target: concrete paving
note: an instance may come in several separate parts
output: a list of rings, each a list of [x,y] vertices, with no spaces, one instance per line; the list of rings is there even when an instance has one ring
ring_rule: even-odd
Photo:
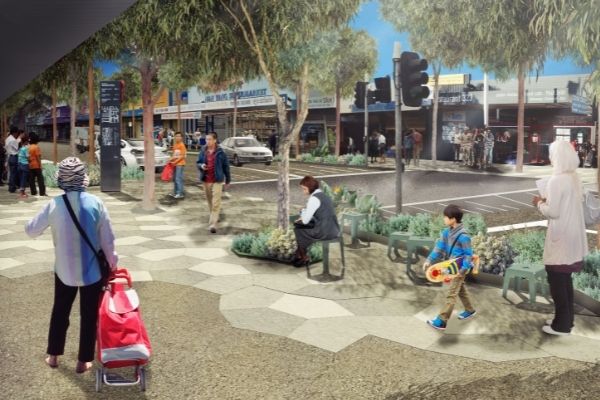
[[[213,235],[207,231],[208,214],[205,210],[203,195],[197,188],[189,188],[186,199],[177,203],[163,195],[171,188],[159,187],[160,213],[144,214],[139,211],[139,185],[128,183],[123,188],[133,195],[99,193],[97,189],[89,190],[104,200],[115,223],[118,252],[122,255],[120,265],[131,270],[135,281],[144,285],[175,284],[215,296],[218,311],[231,328],[281,337],[282,343],[298,342],[320,351],[349,354],[370,337],[422,351],[495,363],[542,360],[552,357],[593,364],[600,360],[600,318],[578,307],[573,335],[562,338],[548,337],[539,330],[553,310],[547,299],[539,298],[535,307],[528,307],[526,297],[509,292],[508,300],[501,297],[501,289],[479,285],[469,286],[478,312],[476,317],[467,321],[452,319],[446,332],[436,332],[424,323],[440,310],[446,287],[416,287],[403,274],[404,265],[391,263],[385,256],[385,247],[374,243],[370,248],[346,251],[347,270],[345,280],[327,284],[320,284],[308,279],[305,272],[284,264],[236,257],[229,249],[233,235],[274,222],[276,204],[253,201],[250,205],[243,197],[224,200],[223,221],[219,234]],[[14,195],[0,191],[0,274],[10,287],[24,285],[24,279],[51,278],[53,249],[49,230],[36,240],[28,239],[22,227],[48,200],[43,197],[17,201]],[[332,272],[336,273],[340,268],[338,249],[332,248]],[[142,307],[161,308],[161,302],[148,304],[141,295]],[[320,272],[321,264],[311,266],[314,274]],[[61,194],[56,190],[50,190],[50,195]],[[177,358],[176,347],[171,355]]]

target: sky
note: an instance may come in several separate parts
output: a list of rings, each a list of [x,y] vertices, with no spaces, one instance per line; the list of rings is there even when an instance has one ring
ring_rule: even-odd
[[[384,21],[379,11],[379,1],[370,1],[362,4],[360,10],[351,23],[352,28],[365,30],[376,40],[378,49],[378,63],[375,75],[376,77],[380,76],[391,75],[393,70],[392,61],[393,45],[395,41],[399,41],[401,44],[402,51],[411,51],[408,34],[396,32],[394,27],[389,22]],[[573,60],[569,59],[558,60],[548,59],[545,64],[544,69],[539,75],[560,75],[584,73],[589,73],[592,69],[578,67]],[[483,71],[477,68],[473,68],[466,65],[455,69],[442,69],[442,74],[465,73],[471,74],[471,79],[475,80],[479,80],[483,79]]]
[[[393,26],[389,23],[383,20],[379,11],[379,1],[373,0],[362,4],[360,10],[351,22],[352,28],[359,30],[366,30],[376,41],[378,49],[378,64],[374,77],[389,75],[391,76],[393,68],[392,61],[393,45],[395,41],[399,41],[401,44],[402,51],[411,51],[408,34],[396,32]],[[553,59],[548,59],[545,64],[544,69],[539,75],[560,75],[584,73],[591,73],[591,68],[584,68],[578,67],[574,61],[570,59],[557,60]],[[442,74],[466,73],[471,75],[471,79],[475,80],[479,80],[483,79],[483,71],[477,68],[472,68],[466,64],[456,69],[442,69]],[[101,65],[106,76],[109,76],[116,71],[118,67],[114,63],[106,62],[102,62]]]

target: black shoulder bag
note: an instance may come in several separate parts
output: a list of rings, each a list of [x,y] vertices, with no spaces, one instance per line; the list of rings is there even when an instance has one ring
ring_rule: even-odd
[[[63,199],[74,224],[85,241],[94,253],[99,263],[101,276],[103,283],[107,283],[110,272],[110,267],[105,255],[101,248],[98,252],[93,245],[77,219],[69,201],[66,194],[63,194]]]

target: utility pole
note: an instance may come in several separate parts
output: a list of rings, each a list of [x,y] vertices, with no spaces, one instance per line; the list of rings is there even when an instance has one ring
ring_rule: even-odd
[[[369,145],[368,128],[369,124],[368,113],[368,105],[369,79],[368,74],[365,74],[365,80],[366,84],[364,94],[365,92],[364,99],[364,139],[365,145],[364,143],[365,149],[365,166],[368,167],[368,157]]]
[[[398,214],[402,212],[402,179],[403,167],[402,152],[403,148],[402,141],[402,119],[401,108],[402,104],[401,99],[401,66],[400,62],[401,56],[401,46],[400,42],[394,42],[393,57],[394,84],[395,94],[395,138],[396,150],[395,154],[396,168],[396,188],[395,192],[396,212]]]

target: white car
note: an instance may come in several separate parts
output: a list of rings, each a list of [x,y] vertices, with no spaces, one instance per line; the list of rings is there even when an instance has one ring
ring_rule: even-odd
[[[242,166],[243,163],[258,162],[270,165],[273,158],[273,153],[253,137],[231,137],[224,140],[220,145],[226,154],[229,160],[236,166]]]
[[[143,139],[129,139],[125,140],[121,140],[121,165],[130,167],[131,166],[144,168],[144,143]],[[155,157],[155,170],[160,173],[170,158],[166,148],[155,145],[154,149]],[[100,146],[96,146],[97,149],[95,153],[97,162],[100,163]]]

